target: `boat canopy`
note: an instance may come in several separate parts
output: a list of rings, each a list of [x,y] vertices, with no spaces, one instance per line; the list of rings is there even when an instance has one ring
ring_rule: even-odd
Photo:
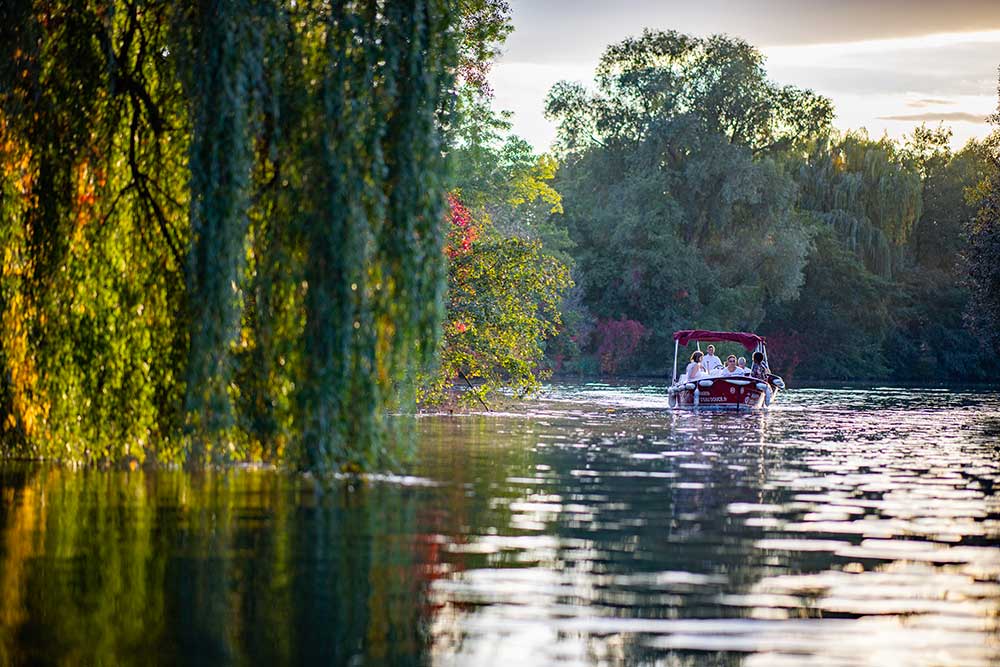
[[[725,341],[738,343],[742,345],[750,352],[756,351],[757,347],[765,345],[765,339],[757,334],[742,332],[726,332],[703,330],[683,330],[674,332],[673,337],[681,345],[686,345],[692,341],[717,342]]]

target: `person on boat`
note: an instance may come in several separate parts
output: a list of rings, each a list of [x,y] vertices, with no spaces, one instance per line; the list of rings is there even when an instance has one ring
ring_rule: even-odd
[[[762,352],[758,351],[753,353],[753,363],[750,374],[751,376],[759,379],[766,380],[767,376],[770,372],[765,360]]]
[[[691,360],[686,369],[686,378],[688,381],[696,379],[700,376],[704,375],[704,370],[702,365],[703,353],[700,351],[695,351],[691,356]]]
[[[739,372],[744,375],[748,374],[750,370],[746,364],[746,358],[741,356],[737,361],[737,367]]]
[[[717,369],[721,369],[723,365],[721,359],[715,355],[715,346],[710,344],[707,348],[707,353],[704,357],[702,365],[706,373],[711,373]]]
[[[727,358],[723,373],[723,374],[728,375],[739,375],[741,374],[737,365],[737,360],[735,355],[729,355]]]

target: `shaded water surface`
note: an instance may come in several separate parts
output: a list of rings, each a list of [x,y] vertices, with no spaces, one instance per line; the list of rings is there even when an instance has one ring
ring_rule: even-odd
[[[660,387],[555,386],[543,397],[504,414],[420,417],[418,459],[403,475],[378,477],[360,486],[342,482],[320,495],[308,479],[268,469],[237,469],[194,476],[173,471],[102,472],[9,463],[0,465],[0,664],[207,664],[652,665],[997,665],[1000,661],[1000,402],[997,393],[891,389],[791,391],[768,414],[669,413]]]

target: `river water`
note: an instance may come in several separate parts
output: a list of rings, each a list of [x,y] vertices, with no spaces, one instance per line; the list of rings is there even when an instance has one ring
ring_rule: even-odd
[[[558,385],[505,413],[420,416],[416,459],[401,474],[377,476],[363,483],[339,481],[321,492],[311,479],[266,468],[239,468],[193,475],[177,471],[98,471],[15,463],[0,464],[0,664],[290,664],[397,665],[756,665],[987,666],[1000,661],[1000,393],[898,389],[801,389],[785,393],[769,412],[748,414],[669,412],[662,387]]]

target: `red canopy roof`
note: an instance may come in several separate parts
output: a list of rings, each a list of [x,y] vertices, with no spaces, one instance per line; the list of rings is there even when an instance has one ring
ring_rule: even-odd
[[[727,341],[739,343],[745,347],[748,351],[753,352],[759,343],[764,344],[766,340],[762,337],[753,333],[737,332],[726,332],[703,330],[682,330],[674,333],[673,336],[681,345],[686,345],[692,341],[716,342]]]

